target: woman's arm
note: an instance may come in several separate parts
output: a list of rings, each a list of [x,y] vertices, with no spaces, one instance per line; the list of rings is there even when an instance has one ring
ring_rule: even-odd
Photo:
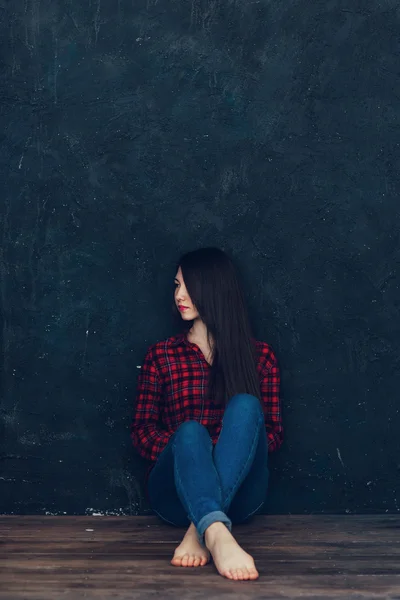
[[[260,384],[261,398],[264,404],[265,410],[265,420],[268,442],[269,452],[276,450],[281,446],[283,438],[282,416],[280,394],[280,373],[276,357],[272,350],[269,349],[268,355],[265,367],[264,367]]]
[[[167,444],[171,435],[159,427],[159,422],[160,408],[162,401],[162,387],[158,371],[155,365],[154,360],[152,347],[150,347],[146,354],[138,379],[137,392],[137,399],[134,417],[131,426],[131,438],[134,446],[140,455],[146,459],[156,461],[161,452]]]

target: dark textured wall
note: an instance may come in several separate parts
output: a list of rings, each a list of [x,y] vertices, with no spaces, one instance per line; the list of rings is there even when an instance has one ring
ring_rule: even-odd
[[[131,448],[129,434],[138,370],[148,345],[173,333],[170,310],[174,261],[182,251],[213,243],[230,251],[241,268],[256,336],[272,344],[281,362],[285,428],[285,446],[271,458],[271,487],[266,510],[273,512],[398,512],[400,467],[399,176],[400,169],[399,34],[400,11],[395,0],[290,0],[140,1],[14,0],[1,5],[1,234],[0,290],[1,316],[0,511],[7,513],[80,513],[143,514],[149,509],[143,497],[144,464]]]

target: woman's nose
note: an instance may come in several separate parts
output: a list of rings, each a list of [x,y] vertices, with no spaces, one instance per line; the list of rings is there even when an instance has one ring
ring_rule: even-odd
[[[181,302],[185,301],[187,298],[187,296],[186,291],[181,288],[177,293],[177,300],[179,300]]]

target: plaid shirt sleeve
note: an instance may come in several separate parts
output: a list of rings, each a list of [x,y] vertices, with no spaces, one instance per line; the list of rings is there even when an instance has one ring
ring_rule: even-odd
[[[272,350],[269,348],[267,360],[263,370],[260,385],[261,397],[265,407],[265,422],[268,440],[269,453],[275,450],[281,446],[283,438],[282,416],[280,394],[280,373],[276,357]]]
[[[137,393],[135,413],[131,426],[131,438],[134,446],[140,455],[144,458],[153,461],[155,461],[168,442],[171,435],[159,427],[159,415],[162,398],[162,387],[158,371],[154,361],[153,351],[153,347],[150,347],[147,352],[138,377]]]

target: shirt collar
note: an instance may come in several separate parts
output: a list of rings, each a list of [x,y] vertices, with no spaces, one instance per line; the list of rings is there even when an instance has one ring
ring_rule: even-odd
[[[187,335],[185,332],[181,332],[175,336],[170,340],[171,345],[175,347],[181,345],[189,345],[189,343],[187,339]]]
[[[181,345],[185,345],[188,346],[192,343],[188,341],[186,332],[182,332],[178,334],[177,335],[170,338],[170,344],[174,347]],[[257,344],[257,340],[252,336],[251,338],[252,342],[256,345]]]

